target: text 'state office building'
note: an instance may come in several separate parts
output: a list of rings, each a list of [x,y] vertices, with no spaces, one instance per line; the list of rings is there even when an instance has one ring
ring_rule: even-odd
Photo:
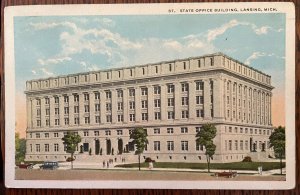
[[[115,159],[120,162],[122,157],[128,162],[138,161],[134,153],[134,145],[129,136],[131,131],[136,127],[146,128],[149,142],[141,158],[149,157],[158,162],[206,162],[205,148],[196,144],[196,133],[201,130],[201,125],[208,123],[214,124],[217,129],[217,135],[214,140],[216,147],[216,152],[211,162],[225,162],[240,161],[246,156],[250,156],[255,160],[266,158],[272,152],[269,147],[269,137],[273,129],[271,122],[271,101],[272,95],[271,76],[241,63],[221,53],[142,65],[81,73],[28,81],[26,85],[27,117],[27,136],[26,161],[44,161],[49,160],[64,161],[71,155],[66,152],[61,138],[68,132],[74,132],[79,134],[82,139],[75,154],[76,160],[102,162],[102,160]]]

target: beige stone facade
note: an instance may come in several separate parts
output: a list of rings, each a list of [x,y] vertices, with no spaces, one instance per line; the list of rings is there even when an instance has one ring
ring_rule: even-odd
[[[70,131],[78,133],[82,138],[75,156],[78,160],[99,161],[113,159],[120,162],[123,158],[126,162],[138,160],[134,153],[134,147],[129,138],[130,131],[136,127],[142,127],[147,129],[149,143],[142,158],[150,157],[156,161],[199,162],[206,162],[205,149],[196,145],[195,139],[196,132],[201,130],[201,125],[208,123],[214,124],[217,129],[217,135],[214,141],[217,147],[212,162],[220,162],[241,161],[244,157],[249,155],[254,158],[263,159],[270,154],[268,139],[272,131],[271,101],[272,95],[271,77],[255,69],[241,63],[221,53],[216,54],[143,65],[61,76],[51,78],[27,81],[26,85],[27,109],[27,145],[26,160],[35,161],[53,160],[64,161],[69,155],[64,150],[64,146],[61,140],[64,134]]]

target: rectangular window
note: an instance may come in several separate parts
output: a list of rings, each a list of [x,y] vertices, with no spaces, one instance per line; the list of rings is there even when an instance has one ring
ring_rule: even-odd
[[[59,133],[54,133],[54,137],[59,137],[58,134]]]
[[[69,118],[64,118],[65,125],[69,125]]]
[[[160,141],[154,141],[154,151],[160,151]]]
[[[174,119],[175,118],[174,115],[175,117],[174,111],[168,111],[168,119]]]
[[[112,116],[110,115],[106,115],[106,122],[110,123],[111,121],[112,123]]]
[[[55,96],[57,97],[54,97],[55,103],[56,104],[60,103],[59,102],[59,97]]]
[[[59,113],[59,108],[55,108],[55,115],[58,115]]]
[[[160,134],[160,129],[158,128],[154,128],[154,134]]]
[[[161,94],[161,90],[160,86],[154,86],[154,94]]]
[[[41,114],[41,109],[37,109],[37,116],[40,116]]]
[[[200,105],[198,104],[204,104],[204,96],[196,96],[196,104]]]
[[[94,136],[99,136],[99,131],[94,131]]]
[[[87,101],[89,100],[89,94],[85,93],[84,94],[84,100]]]
[[[188,105],[188,97],[182,97],[182,105],[184,106]]]
[[[95,116],[95,121],[96,123],[100,123],[100,116]]]
[[[99,100],[100,98],[100,94],[101,93],[97,92],[95,94],[95,100]]]
[[[159,108],[161,106],[160,102],[161,104],[160,99],[155,99],[154,102],[154,106],[155,108]]]
[[[40,106],[41,104],[41,100],[39,99],[36,100],[37,106]]]
[[[106,111],[111,111],[112,108],[111,103],[106,103]]]
[[[36,133],[36,138],[40,138],[40,133]]]
[[[232,140],[229,140],[228,144],[230,144],[228,146],[229,150],[232,150]]]
[[[148,107],[147,104],[147,100],[142,100],[142,108],[147,108]]]
[[[196,84],[196,89],[197,91],[202,90],[204,90],[204,82],[200,81],[197,81]]]
[[[174,141],[167,141],[167,150],[170,151],[174,151]]]
[[[69,114],[69,107],[64,107],[64,114]]]
[[[155,120],[161,120],[161,112],[156,112],[154,113],[155,115]]]
[[[188,151],[188,141],[181,141],[181,150],[184,151]]]
[[[173,134],[174,133],[174,129],[172,128],[167,128],[167,133],[169,134]]]
[[[88,113],[89,111],[89,105],[85,105],[84,107],[85,113]]]
[[[123,110],[123,102],[118,102],[118,108],[117,106],[118,111],[119,111]]]
[[[106,99],[111,99],[111,92],[109,91],[104,92],[106,93]]]
[[[171,106],[169,107],[174,106],[174,98],[168,98],[168,106]]]
[[[45,104],[48,105],[49,105],[50,101],[49,98],[45,98]]]
[[[55,119],[55,124],[56,126],[60,125],[60,123],[59,119]]]
[[[74,97],[74,102],[79,102],[79,95],[75,94]]]
[[[68,96],[64,96],[64,102],[67,103],[69,102],[69,97]]]
[[[50,126],[50,120],[48,119],[46,119],[46,126]]]
[[[130,97],[134,97],[135,95],[135,89],[129,89],[129,95]]]
[[[243,150],[244,143],[243,140],[240,140],[240,150]]]
[[[204,116],[204,110],[202,109],[198,110],[196,110],[196,114],[199,119],[199,117],[203,118]]]
[[[89,124],[90,122],[90,117],[85,117],[85,124]]]
[[[182,113],[182,118],[185,119],[189,117],[189,113],[188,110],[183,110]]]
[[[142,120],[144,121],[148,120],[148,113],[142,113]]]
[[[89,136],[89,132],[88,131],[84,131],[84,136]]]
[[[45,133],[45,138],[49,138],[49,133]]]
[[[181,86],[182,92],[187,92],[188,90],[188,83],[181,83]]]
[[[74,118],[74,123],[78,125],[79,123],[79,118],[77,117]]]
[[[201,128],[202,127],[196,127],[195,130],[196,128],[196,133],[200,132]]]
[[[238,140],[235,140],[235,150],[238,150]]]
[[[168,90],[168,93],[174,93],[174,85],[172,84],[168,84],[167,86]]]
[[[123,122],[123,116],[124,115],[120,114],[118,116],[118,122]]]
[[[123,91],[122,90],[118,90],[117,92],[117,96],[118,98],[122,98],[123,96]]]
[[[141,94],[144,96],[148,94],[148,92],[147,88],[141,88]]]
[[[129,104],[129,109],[132,109],[130,110],[135,109],[135,102],[134,101],[130,101]]]
[[[41,120],[37,120],[37,127],[40,127],[41,125]]]
[[[95,111],[98,112],[100,111],[100,104],[95,104]]]
[[[123,135],[123,130],[117,130],[117,135]]]
[[[181,127],[181,133],[188,133],[188,128],[186,127]]]
[[[74,106],[74,113],[79,113],[79,106]]]
[[[110,130],[106,130],[105,133],[105,135],[111,135],[111,131]]]
[[[59,151],[59,146],[56,142],[56,144],[54,144],[54,151],[57,152]]]
[[[245,150],[248,150],[248,140],[246,140],[245,143]]]
[[[44,146],[45,150],[45,152],[49,152],[49,144],[45,144]]]
[[[204,147],[203,149],[203,146],[196,142],[196,151],[201,151],[199,150],[203,151]]]
[[[36,144],[36,152],[40,152],[40,144]]]
[[[130,114],[129,117],[130,121],[135,121],[135,114]]]

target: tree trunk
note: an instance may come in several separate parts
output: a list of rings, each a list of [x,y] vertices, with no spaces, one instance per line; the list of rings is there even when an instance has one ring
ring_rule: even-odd
[[[139,172],[140,170],[140,154],[138,155],[139,167]]]
[[[280,173],[282,176],[282,154],[280,154]]]
[[[209,173],[210,171],[210,159],[209,155],[205,156],[207,157],[208,171]]]
[[[71,169],[73,169],[73,153],[71,153]]]

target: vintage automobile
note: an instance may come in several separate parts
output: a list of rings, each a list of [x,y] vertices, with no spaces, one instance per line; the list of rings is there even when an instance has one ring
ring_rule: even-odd
[[[43,163],[44,164],[40,166],[40,169],[48,169],[53,170],[58,168],[59,167],[58,162],[54,161],[46,161]]]
[[[237,176],[237,172],[233,171],[227,171],[229,172],[224,171],[222,172],[217,172],[213,175],[215,176],[218,177],[221,177],[232,178]]]
[[[32,169],[34,165],[33,163],[22,163],[16,166],[19,168],[22,169]]]

